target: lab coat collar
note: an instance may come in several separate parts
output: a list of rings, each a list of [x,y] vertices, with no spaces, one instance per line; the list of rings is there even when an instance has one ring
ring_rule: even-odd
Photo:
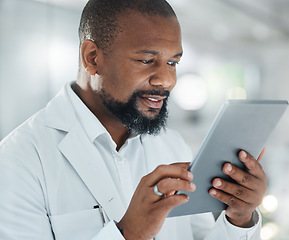
[[[73,107],[67,94],[64,86],[58,93],[47,105],[45,111],[45,122],[46,126],[60,130],[67,132],[68,132],[72,125],[75,121],[76,120],[76,116]]]
[[[74,109],[77,119],[78,119],[91,142],[92,142],[99,136],[103,134],[105,134],[109,135],[109,134],[105,128],[98,119],[89,109],[77,95],[73,90],[71,85],[76,83],[74,82],[70,82],[72,83],[66,84],[65,89]]]
[[[89,139],[76,117],[75,112],[65,89],[64,87],[51,102],[47,105],[45,113],[46,121],[46,126],[53,128],[67,132],[67,133],[58,146],[59,149],[77,172],[96,200],[101,206],[103,208],[109,219],[119,221],[125,212],[125,209],[119,194],[116,188],[104,161],[97,149]]]

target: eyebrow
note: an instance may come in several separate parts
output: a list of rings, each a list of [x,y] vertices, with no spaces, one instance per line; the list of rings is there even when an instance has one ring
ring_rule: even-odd
[[[159,55],[160,53],[156,51],[150,50],[139,50],[141,51],[137,51],[136,54],[146,54],[155,55]],[[184,52],[181,52],[177,54],[172,57],[182,57],[183,53]]]

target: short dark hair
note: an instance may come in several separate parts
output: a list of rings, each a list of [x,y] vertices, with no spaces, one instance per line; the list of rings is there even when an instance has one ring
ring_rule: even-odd
[[[121,30],[117,20],[119,16],[131,10],[141,13],[145,15],[156,16],[160,16],[167,17],[176,16],[175,12],[169,4],[164,0],[89,0],[83,10],[80,23],[79,30],[80,45],[87,39],[94,41],[97,46],[104,51],[105,55],[109,51],[110,47],[117,35]]]

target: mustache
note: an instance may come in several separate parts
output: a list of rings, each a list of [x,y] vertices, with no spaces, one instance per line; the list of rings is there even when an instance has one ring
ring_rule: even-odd
[[[154,90],[149,90],[135,91],[132,95],[135,99],[135,97],[139,97],[143,95],[151,95],[164,96],[169,97],[170,95],[170,91],[168,90],[160,90],[152,89]]]

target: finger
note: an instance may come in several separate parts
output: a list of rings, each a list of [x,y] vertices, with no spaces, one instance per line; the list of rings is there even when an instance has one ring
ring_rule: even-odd
[[[162,179],[159,183],[158,181],[157,186],[160,192],[166,195],[173,195],[170,193],[182,190],[185,191],[189,191],[191,192],[195,190],[196,188],[195,184],[189,181],[180,179],[181,178],[164,178],[166,179]]]
[[[264,179],[266,176],[265,172],[264,172],[262,167],[260,163],[252,156],[246,152],[244,151],[240,151],[239,156],[240,160],[244,163],[249,173],[256,177],[260,179]]]
[[[219,200],[224,203],[230,207],[239,211],[240,212],[244,211],[248,211],[251,207],[252,208],[254,207],[249,203],[247,203],[229,194],[217,189],[213,188],[209,190],[209,192],[211,196]]]
[[[265,154],[266,148],[264,147],[259,156],[257,160],[259,163],[260,161],[263,157]]]
[[[230,195],[247,203],[254,203],[260,200],[256,198],[256,194],[251,190],[240,185],[233,183],[217,178],[213,180],[213,185],[216,189],[221,190],[226,193]]]
[[[155,203],[154,207],[158,209],[160,211],[164,211],[168,212],[175,207],[181,204],[186,203],[189,199],[189,197],[185,194],[177,194],[172,196],[164,198],[160,201]]]
[[[191,181],[193,178],[193,174],[185,169],[185,168],[174,165],[159,165],[153,172],[144,177],[144,181],[151,187],[158,183],[161,179],[168,178],[179,178],[184,180]]]
[[[171,165],[179,167],[186,169],[188,169],[190,164],[190,162],[181,162],[177,163],[169,164]]]
[[[251,189],[253,190],[259,187],[261,181],[254,176],[231,164],[230,163],[226,163],[223,168],[223,172],[238,183],[243,186],[249,189]]]
[[[256,207],[254,204],[247,203],[229,194],[223,192],[219,190],[212,188],[210,191],[211,196],[217,199],[222,202],[228,206],[226,209],[226,215],[230,220],[230,222],[236,225],[236,226],[245,227],[249,222],[251,218],[252,214],[252,213]],[[234,222],[232,220],[235,219]]]

